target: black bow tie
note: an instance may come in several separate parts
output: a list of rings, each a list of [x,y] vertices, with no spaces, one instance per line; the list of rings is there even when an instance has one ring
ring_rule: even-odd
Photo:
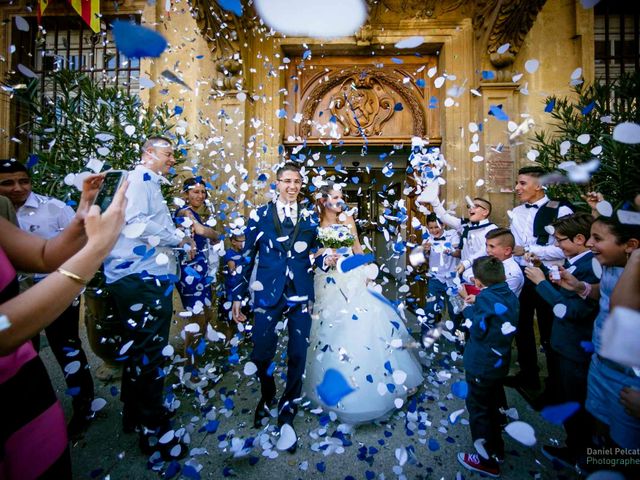
[[[440,241],[445,240],[445,238],[443,235],[442,237],[434,238],[432,239],[435,241]]]
[[[526,202],[525,206],[527,209],[531,208],[538,209],[539,207],[538,205],[534,204],[527,204]]]

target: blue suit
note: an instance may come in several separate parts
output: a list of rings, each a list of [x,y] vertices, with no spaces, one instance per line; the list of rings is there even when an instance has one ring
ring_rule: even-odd
[[[235,301],[247,297],[251,272],[257,255],[258,261],[256,281],[251,287],[254,291],[254,325],[252,330],[253,350],[251,358],[258,368],[257,374],[261,383],[262,400],[268,403],[275,398],[276,391],[271,364],[277,349],[277,334],[275,327],[284,314],[288,320],[288,330],[289,338],[287,350],[288,367],[286,388],[279,402],[279,423],[291,423],[297,410],[293,400],[300,397],[311,321],[308,303],[314,300],[313,269],[309,257],[312,248],[317,246],[317,223],[309,216],[302,215],[302,207],[298,205],[299,214],[295,226],[290,222],[280,222],[274,202],[257,209],[257,218],[251,218],[245,231],[245,249],[243,253],[248,262],[243,269],[240,283],[235,290]]]

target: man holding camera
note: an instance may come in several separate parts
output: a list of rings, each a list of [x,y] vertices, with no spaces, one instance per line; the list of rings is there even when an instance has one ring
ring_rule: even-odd
[[[146,455],[158,449],[165,460],[184,456],[186,449],[179,438],[174,437],[168,442],[160,444],[157,440],[170,430],[170,413],[163,405],[164,373],[163,368],[165,357],[161,354],[169,339],[170,323],[173,311],[172,304],[173,283],[178,279],[174,251],[175,247],[185,247],[189,255],[193,256],[195,246],[192,239],[176,228],[161,191],[161,185],[170,183],[165,177],[175,163],[172,141],[162,137],[151,137],[144,143],[140,164],[128,174],[127,206],[125,216],[125,226],[114,248],[104,262],[107,289],[113,296],[124,331],[118,359],[124,362],[121,397],[123,404],[123,428],[126,433],[138,430],[140,437],[140,448]]]

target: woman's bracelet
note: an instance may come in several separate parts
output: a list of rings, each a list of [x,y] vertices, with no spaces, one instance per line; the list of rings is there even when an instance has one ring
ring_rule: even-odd
[[[78,275],[62,268],[58,268],[56,271],[62,275],[85,287],[86,287],[89,281]]]

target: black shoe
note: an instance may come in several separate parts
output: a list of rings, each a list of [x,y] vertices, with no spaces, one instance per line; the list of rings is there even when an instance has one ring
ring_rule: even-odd
[[[544,445],[541,450],[543,455],[548,459],[561,465],[569,469],[574,469],[576,465],[577,461],[577,457],[573,454],[569,448],[565,447],[557,447],[548,445]]]
[[[126,408],[123,408],[122,415],[123,433],[129,433],[140,432],[141,428],[141,424],[140,420],[138,416],[130,412],[130,410]],[[176,412],[164,409],[159,419],[158,423],[162,425],[167,424],[175,416]]]
[[[254,428],[259,429],[263,428],[263,424],[262,420],[266,418],[271,418],[270,409],[276,404],[274,399],[267,401],[261,399],[258,404],[255,411],[254,420]]]

